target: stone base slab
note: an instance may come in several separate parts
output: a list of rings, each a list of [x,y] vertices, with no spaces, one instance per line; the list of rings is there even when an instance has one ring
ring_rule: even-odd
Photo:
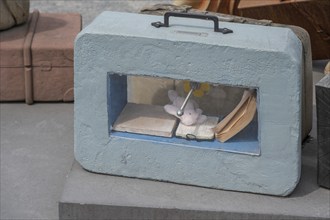
[[[330,191],[323,188],[318,187],[316,181],[316,164],[310,162],[315,160],[316,139],[305,146],[305,154],[303,164],[303,169],[302,180],[296,189],[289,197],[283,198],[279,197],[218,190],[177,184],[123,177],[97,174],[86,171],[76,162],[75,162],[67,180],[59,205],[59,219],[110,219],[167,219],[171,220],[178,219],[300,219],[327,219],[330,215],[329,210],[330,200],[329,202]]]

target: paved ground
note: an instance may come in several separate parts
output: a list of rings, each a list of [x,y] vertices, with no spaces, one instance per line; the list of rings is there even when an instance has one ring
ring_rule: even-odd
[[[1,208],[0,219],[57,219],[58,214],[57,205],[61,195],[67,174],[69,173],[73,160],[73,104],[37,104],[30,106],[23,104],[0,104],[0,110],[1,132],[0,131],[1,159],[1,170],[0,174],[1,186]]]
[[[172,1],[168,0],[94,0],[90,1],[84,0],[31,0],[30,10],[37,9],[42,12],[77,12],[83,15],[83,25],[85,26],[89,24],[97,15],[104,11],[111,11],[134,12],[138,12],[142,8],[146,6],[151,5],[158,3],[168,3]]]

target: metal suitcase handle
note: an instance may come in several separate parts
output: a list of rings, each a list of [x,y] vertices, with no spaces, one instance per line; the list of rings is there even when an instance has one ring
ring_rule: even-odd
[[[164,27],[169,27],[169,19],[171,16],[174,17],[180,17],[197,19],[208,20],[212,20],[214,23],[214,31],[216,32],[220,32],[224,34],[232,33],[234,32],[230,29],[226,28],[219,28],[219,20],[217,16],[200,14],[183,13],[177,12],[166,12],[164,15],[164,23],[160,22],[161,21],[151,23],[151,25],[157,28]]]

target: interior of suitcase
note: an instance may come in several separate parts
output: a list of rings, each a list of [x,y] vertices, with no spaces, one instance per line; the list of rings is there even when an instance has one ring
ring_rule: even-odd
[[[132,103],[128,102],[128,85],[127,81],[129,76],[124,74],[108,73],[107,86],[107,100],[108,112],[109,136],[146,141],[168,144],[178,145],[187,147],[191,147],[223,151],[242,154],[255,155],[260,155],[260,147],[258,137],[258,117],[257,112],[251,123],[231,139],[223,143],[214,138],[210,140],[198,140],[191,138],[186,138],[178,137],[174,134],[178,127],[180,121],[174,117],[175,122],[173,126],[173,130],[171,135],[167,137],[157,134],[151,135],[148,131],[144,133],[143,130],[143,121],[150,120],[149,126],[154,126],[156,131],[158,126],[156,121],[163,117],[167,117],[168,114],[164,111],[158,115],[153,115],[153,111],[158,111],[155,109],[163,109],[163,106],[153,105],[147,105]],[[138,120],[140,121],[133,126],[137,126],[137,129],[142,131],[131,130],[126,128],[117,130],[115,125],[120,120],[125,121],[124,124],[128,121]],[[143,115],[136,115],[135,109],[139,109]],[[219,121],[227,115],[217,115]],[[131,108],[130,113],[127,113],[127,108]],[[132,114],[127,116],[123,116],[123,114]],[[215,116],[207,114],[208,117]],[[118,118],[126,117],[124,120]],[[153,125],[152,122],[156,122]]]

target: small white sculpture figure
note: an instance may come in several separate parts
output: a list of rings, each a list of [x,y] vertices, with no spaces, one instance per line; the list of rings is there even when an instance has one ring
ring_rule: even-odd
[[[164,108],[166,112],[180,119],[183,124],[188,126],[196,124],[201,124],[206,121],[207,117],[208,116],[202,115],[202,111],[199,107],[198,109],[198,104],[193,100],[189,100],[186,105],[184,110],[184,114],[182,116],[178,116],[177,111],[178,113],[178,111],[182,105],[185,99],[182,97],[178,96],[177,92],[173,90],[169,90],[168,92],[168,96],[172,104],[165,105]]]

